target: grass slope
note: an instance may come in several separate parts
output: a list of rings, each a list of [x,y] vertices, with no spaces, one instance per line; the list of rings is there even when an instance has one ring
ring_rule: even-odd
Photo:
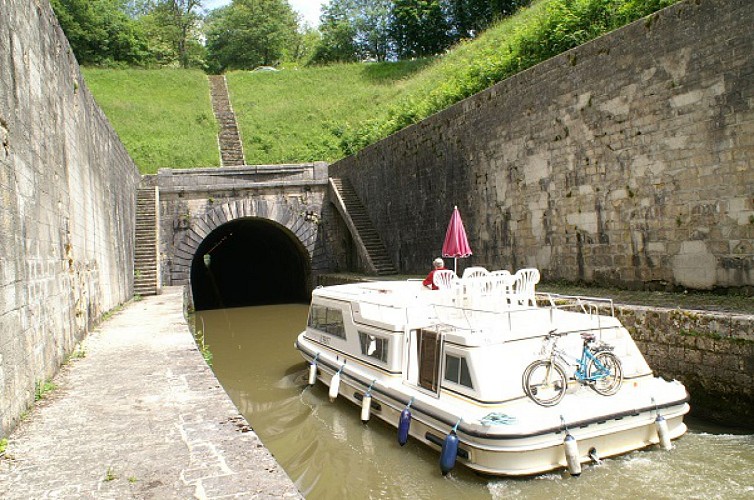
[[[232,104],[237,115],[248,164],[294,163],[318,160],[335,161],[540,62],[680,0],[535,0],[531,6],[492,27],[476,39],[462,43],[441,57],[423,60],[372,64],[352,64],[285,70],[278,72],[234,72],[227,75]],[[160,167],[194,167],[219,165],[216,139],[217,127],[211,108],[206,76],[196,71],[174,70],[105,70],[85,69],[84,74],[92,91],[136,162],[145,173],[155,172]]]
[[[344,154],[351,154],[403,128],[419,121],[534,65],[679,1],[675,0],[538,0],[514,15],[493,26],[476,39],[462,43],[420,74],[411,85],[411,90],[392,104],[344,135],[341,145]]]
[[[159,168],[182,168],[218,166],[220,162],[217,141],[217,125],[211,107],[207,76],[200,71],[174,70],[140,70],[136,69],[120,70],[83,68],[83,73],[87,84],[142,173],[156,173]]]
[[[267,164],[321,160],[332,161],[343,156],[340,146],[341,138],[352,126],[372,117],[377,110],[388,105],[409,90],[412,81],[411,77],[428,65],[431,60],[418,60],[393,63],[349,64],[297,69],[287,69],[277,72],[232,72],[227,75],[228,87],[241,132],[247,164]]]

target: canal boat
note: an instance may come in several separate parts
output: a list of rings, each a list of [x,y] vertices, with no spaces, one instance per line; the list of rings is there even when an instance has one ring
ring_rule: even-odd
[[[536,292],[539,275],[536,269],[489,272],[478,267],[460,278],[451,271],[434,272],[435,291],[424,286],[420,280],[367,282],[316,288],[313,292],[307,327],[298,337],[295,346],[309,363],[309,384],[319,380],[329,387],[330,400],[340,396],[361,407],[362,422],[375,416],[396,427],[400,445],[410,437],[438,450],[443,475],[458,462],[483,474],[510,476],[534,475],[562,468],[577,476],[584,464],[654,445],[670,450],[672,440],[687,432],[682,418],[689,411],[688,394],[683,384],[655,376],[626,329],[616,317],[612,300]],[[607,365],[605,380],[598,377],[595,365]],[[540,383],[532,382],[532,371],[542,372]]]

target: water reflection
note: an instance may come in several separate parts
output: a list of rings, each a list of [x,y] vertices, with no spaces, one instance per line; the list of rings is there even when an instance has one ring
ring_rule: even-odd
[[[236,405],[307,498],[498,498],[521,497],[537,499],[616,498],[706,498],[742,499],[754,497],[754,435],[734,435],[725,430],[690,422],[691,431],[682,439],[674,442],[674,449],[668,453],[651,449],[604,461],[602,465],[586,467],[580,479],[571,478],[564,473],[554,473],[526,479],[483,478],[459,466],[445,479],[439,473],[438,452],[412,441],[402,448],[397,443],[395,429],[374,418],[367,426],[360,423],[359,408],[339,399],[329,404],[326,388],[320,383],[310,388],[306,386],[307,367],[292,344],[306,323],[307,305],[293,304],[197,312],[197,325],[204,325],[206,342],[213,354],[213,367],[218,378]]]

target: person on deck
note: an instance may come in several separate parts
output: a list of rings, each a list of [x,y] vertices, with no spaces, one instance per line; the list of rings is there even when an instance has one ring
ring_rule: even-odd
[[[433,262],[433,269],[429,273],[422,283],[423,286],[431,288],[432,290],[436,290],[439,288],[433,283],[434,273],[439,270],[445,270],[444,263],[443,259],[437,257]]]

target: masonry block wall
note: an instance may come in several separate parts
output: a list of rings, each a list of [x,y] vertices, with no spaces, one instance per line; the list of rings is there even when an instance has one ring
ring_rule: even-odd
[[[424,273],[439,253],[454,204],[461,210],[474,255],[458,263],[498,268],[539,267],[545,279],[591,282],[640,289],[707,289],[740,287],[751,292],[754,282],[754,32],[754,10],[749,0],[695,0],[683,2],[523,72],[331,166],[331,175],[350,178],[401,272]]]
[[[629,331],[655,373],[669,380],[676,379],[682,381],[690,393],[693,414],[739,427],[754,428],[754,316],[749,315],[621,305],[616,307],[616,315]]]
[[[0,437],[7,434],[34,399],[36,385],[52,377],[66,357],[102,313],[129,299],[133,280],[133,245],[135,225],[135,190],[139,178],[138,171],[88,91],[67,42],[46,0],[0,0],[0,223]]]
[[[261,165],[202,169],[161,169],[157,175],[144,176],[143,184],[158,187],[160,194],[160,232],[159,252],[162,285],[186,285],[190,283],[191,269],[196,250],[207,236],[224,224],[238,219],[255,218],[266,220],[297,241],[308,262],[311,273],[310,288],[317,282],[318,275],[327,271],[332,267],[323,242],[320,223],[327,186],[327,165],[324,161],[306,164],[284,165]]]

